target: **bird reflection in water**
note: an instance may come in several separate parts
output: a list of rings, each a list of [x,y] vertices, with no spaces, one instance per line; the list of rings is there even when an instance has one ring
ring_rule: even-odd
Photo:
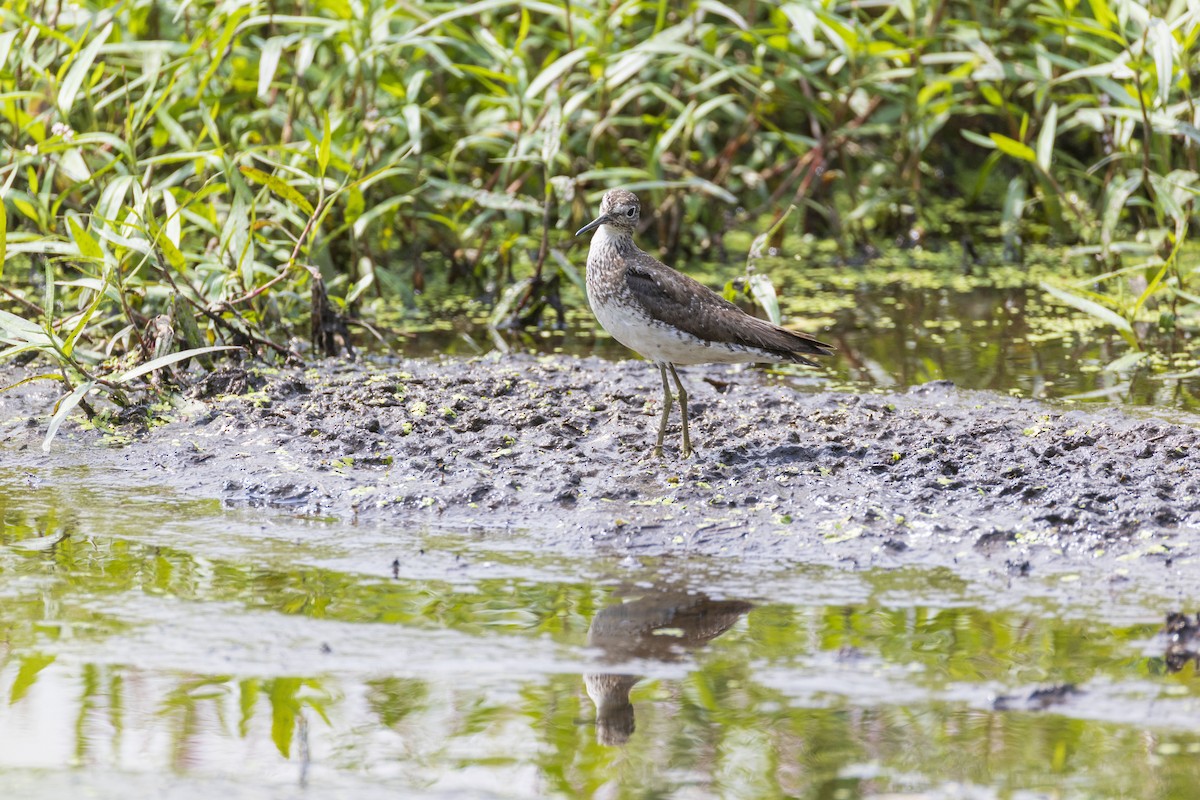
[[[745,601],[713,600],[705,595],[680,591],[652,591],[635,600],[610,606],[597,613],[588,630],[587,644],[602,651],[604,661],[613,664],[643,659],[674,663],[729,630],[753,605]],[[608,746],[621,745],[627,742],[635,729],[634,709],[629,698],[630,690],[645,676],[626,673],[595,673],[584,675],[585,687],[597,710],[596,723],[598,743]]]

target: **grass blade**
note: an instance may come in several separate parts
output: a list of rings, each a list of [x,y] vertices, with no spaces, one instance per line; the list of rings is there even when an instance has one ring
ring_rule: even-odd
[[[44,452],[49,452],[53,440],[58,430],[71,412],[82,402],[86,395],[96,387],[96,381],[88,381],[79,385],[68,395],[60,400],[51,419],[41,447]]]
[[[1042,289],[1057,299],[1062,303],[1112,325],[1120,331],[1127,333],[1132,333],[1132,327],[1129,321],[1115,312],[1093,301],[1050,285],[1044,282],[1040,284]]]

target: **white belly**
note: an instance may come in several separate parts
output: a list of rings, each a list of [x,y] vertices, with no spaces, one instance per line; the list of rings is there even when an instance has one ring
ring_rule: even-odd
[[[618,341],[651,361],[681,365],[707,363],[739,363],[776,360],[760,352],[721,343],[712,343],[657,322],[627,306],[615,304],[600,305],[595,302],[589,290],[589,301],[595,315],[603,328]]]
[[[604,329],[618,341],[648,359],[659,363],[688,364],[713,363],[735,363],[781,361],[782,359],[756,349],[705,340],[657,321],[639,309],[620,302],[598,303],[592,284],[592,260],[602,256],[614,234],[603,224],[593,236],[589,253],[587,292],[589,302],[594,314]]]

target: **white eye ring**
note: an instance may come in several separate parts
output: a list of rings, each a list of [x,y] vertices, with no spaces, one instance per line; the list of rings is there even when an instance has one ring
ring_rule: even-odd
[[[633,207],[629,208],[627,212],[626,211],[627,216],[631,218],[635,216],[636,211]]]

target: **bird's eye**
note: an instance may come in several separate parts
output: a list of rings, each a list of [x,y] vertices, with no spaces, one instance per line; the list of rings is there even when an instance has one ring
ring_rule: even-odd
[[[636,209],[632,207],[627,210],[626,214],[629,218],[633,218],[636,214]]]

